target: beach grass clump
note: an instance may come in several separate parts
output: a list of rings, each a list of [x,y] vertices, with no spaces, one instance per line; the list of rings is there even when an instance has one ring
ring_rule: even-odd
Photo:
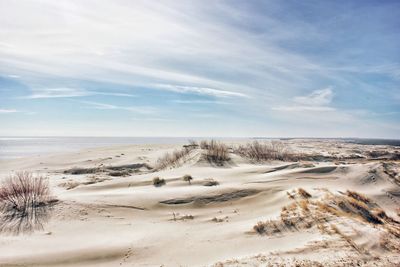
[[[215,186],[219,185],[219,182],[213,179],[209,179],[208,181],[207,179],[203,185],[206,186]]]
[[[346,193],[347,196],[362,202],[366,204],[369,204],[370,202],[370,200],[365,196],[361,194],[354,191],[347,190]]]
[[[181,148],[183,149],[172,151],[174,152],[164,154],[164,155],[159,158],[158,158],[155,169],[158,170],[164,169],[170,167],[175,167],[177,166],[184,161],[184,160],[190,153],[193,149],[194,148],[188,147]]]
[[[257,161],[275,160],[290,161],[299,161],[299,156],[295,154],[290,152],[289,148],[281,142],[275,141],[262,143],[256,140],[243,146],[243,145],[239,146],[234,152],[238,154],[243,157],[246,157],[252,160]]]
[[[191,175],[187,174],[183,176],[182,179],[184,181],[189,183],[190,186],[192,179],[193,181],[193,177]]]
[[[312,197],[311,194],[308,193],[305,189],[301,188],[298,189],[298,194],[303,198],[307,199]]]
[[[158,177],[154,177],[152,181],[154,186],[156,187],[160,187],[166,184],[166,183],[165,179]]]
[[[35,208],[40,206],[44,206],[53,200],[51,194],[48,180],[42,176],[35,176],[29,172],[24,171],[22,172],[18,172],[12,175],[3,181],[0,187],[0,203],[3,208],[9,210],[15,210],[23,214],[27,213],[29,209]]]
[[[206,150],[205,154],[208,161],[216,163],[222,163],[230,160],[228,147],[223,143],[213,140],[212,140],[208,142],[207,141],[203,142],[201,146],[202,147]]]

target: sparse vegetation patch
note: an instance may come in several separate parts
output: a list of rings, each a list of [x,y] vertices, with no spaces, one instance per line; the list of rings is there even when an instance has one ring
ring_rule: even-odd
[[[190,186],[192,179],[193,181],[193,177],[190,175],[187,174],[182,177],[183,181],[185,181],[189,183]]]
[[[154,177],[152,181],[153,181],[153,185],[156,187],[160,187],[166,184],[166,183],[165,179],[163,179],[159,177]]]
[[[299,156],[291,152],[287,146],[281,142],[275,141],[262,143],[258,141],[254,141],[243,146],[239,146],[234,152],[244,157],[250,158],[251,160],[258,161],[274,160],[291,161],[295,161],[299,160]]]

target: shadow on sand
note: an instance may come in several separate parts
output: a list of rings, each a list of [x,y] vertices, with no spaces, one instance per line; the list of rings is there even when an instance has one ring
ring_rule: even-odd
[[[30,207],[23,211],[20,211],[4,206],[0,208],[0,234],[16,235],[25,234],[30,234],[36,231],[40,231],[44,230],[44,226],[50,219],[53,208],[54,203],[50,203],[52,204],[41,205]]]

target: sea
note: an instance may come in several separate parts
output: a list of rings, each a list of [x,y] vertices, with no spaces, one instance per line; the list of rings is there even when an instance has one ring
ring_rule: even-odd
[[[144,144],[183,144],[188,143],[188,140],[194,140],[198,141],[206,138],[196,137],[0,137],[0,160],[22,158],[31,156],[55,154],[78,151],[82,149],[90,148],[105,147],[117,145]],[[337,138],[336,140],[353,143],[361,145],[385,145],[400,146],[400,140],[378,139],[346,138]],[[216,137],[215,139],[222,140],[243,139],[241,140],[260,139],[279,139],[284,140],[297,138],[264,138],[260,137],[254,138],[220,138]]]
[[[22,158],[31,156],[55,154],[78,151],[82,149],[90,148],[105,147],[117,145],[144,144],[182,144],[187,143],[190,138],[182,137],[0,137],[0,160],[5,159],[11,159]]]

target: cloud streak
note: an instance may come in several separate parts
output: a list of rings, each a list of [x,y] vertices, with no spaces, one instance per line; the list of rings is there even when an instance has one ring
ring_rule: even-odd
[[[1,109],[0,107],[0,114],[4,114],[15,113],[19,112],[18,110],[14,109]]]
[[[135,97],[135,95],[131,94],[111,92],[106,92],[92,91],[83,89],[73,88],[44,88],[42,89],[33,89],[31,94],[27,96],[21,97],[23,98],[32,99],[55,98],[66,98],[79,97],[99,95],[111,96],[128,97]]]
[[[303,96],[296,96],[292,99],[292,103],[286,104],[288,105],[272,107],[272,110],[281,111],[293,112],[297,111],[312,112],[318,112],[333,111],[336,109],[328,105],[331,104],[333,97],[333,92],[331,88],[324,88],[326,89],[316,90],[307,95]]]
[[[79,101],[79,102],[87,105],[87,107],[100,110],[118,110],[127,111],[132,113],[143,114],[156,114],[158,113],[158,109],[154,107],[148,106],[120,106],[104,103],[89,101]]]

